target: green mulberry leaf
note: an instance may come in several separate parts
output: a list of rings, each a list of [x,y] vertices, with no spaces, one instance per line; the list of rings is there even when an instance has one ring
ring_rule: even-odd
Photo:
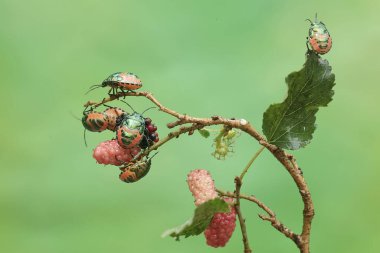
[[[303,68],[299,71],[294,72],[288,75],[285,80],[288,86],[288,94],[285,100],[281,103],[270,105],[264,114],[263,121],[263,131],[270,143],[282,148],[294,150],[304,147],[309,143],[316,128],[316,114],[320,107],[327,106],[332,99],[334,92],[332,89],[335,84],[335,75],[330,71],[332,69],[327,60],[324,60],[314,53],[309,52]]]
[[[230,210],[228,204],[223,200],[216,198],[217,199],[210,200],[200,205],[195,209],[193,218],[189,220],[182,225],[176,228],[170,229],[164,232],[162,236],[164,237],[168,236],[175,237],[178,241],[180,236],[185,236],[185,238],[192,236],[201,234],[208,226],[212,219],[215,213],[227,212]]]

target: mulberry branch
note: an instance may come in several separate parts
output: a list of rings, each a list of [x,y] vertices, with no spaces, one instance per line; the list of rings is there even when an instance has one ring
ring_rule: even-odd
[[[301,171],[294,157],[275,145],[271,144],[248,122],[244,119],[228,119],[217,116],[213,116],[209,118],[198,118],[179,113],[164,106],[154,97],[152,93],[146,92],[130,92],[126,93],[118,93],[102,100],[101,102],[89,101],[83,106],[95,108],[106,103],[122,97],[137,96],[142,96],[147,98],[159,108],[159,110],[175,117],[177,121],[167,124],[168,129],[186,124],[194,124],[190,127],[186,127],[174,132],[144,152],[146,154],[162,145],[171,139],[180,135],[186,132],[190,132],[203,127],[213,125],[224,125],[233,128],[240,129],[253,137],[263,146],[272,153],[275,158],[281,163],[291,176],[299,191],[304,205],[303,214],[303,222],[302,231],[297,242],[293,240],[299,248],[301,253],[309,253],[310,235],[312,220],[314,216],[314,207],[309,189]]]

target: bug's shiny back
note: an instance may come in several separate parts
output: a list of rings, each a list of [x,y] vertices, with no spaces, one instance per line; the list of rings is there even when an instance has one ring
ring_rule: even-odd
[[[321,54],[325,54],[330,51],[330,50],[332,46],[332,40],[329,32],[325,24],[317,19],[317,17],[316,17],[314,22],[313,22],[309,20],[311,24],[310,24],[308,36],[308,44],[315,53]]]

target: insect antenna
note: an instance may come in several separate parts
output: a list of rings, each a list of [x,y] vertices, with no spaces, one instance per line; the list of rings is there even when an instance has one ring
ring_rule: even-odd
[[[148,159],[150,160],[160,152],[157,152],[154,154],[149,158]]]
[[[122,102],[126,104],[131,108],[134,113],[136,113],[136,112],[132,106],[126,102],[122,100],[119,100]]]
[[[98,84],[96,85],[94,85],[90,86],[89,90],[85,93],[86,96],[89,92],[101,87],[103,86]]]
[[[75,115],[72,111],[68,112],[70,113],[72,117],[80,121],[82,121],[82,119],[81,119]]]
[[[314,23],[309,19],[306,19],[305,21],[309,21],[311,25],[312,24]]]
[[[86,136],[86,130],[88,129],[84,128],[84,135],[83,133],[84,138],[84,142],[86,147],[87,147]],[[74,113],[70,111],[71,116],[76,119],[80,121],[82,121],[82,119],[81,119],[75,115],[74,114]],[[87,108],[86,106],[86,108],[85,111]]]
[[[157,108],[155,107],[151,107],[149,108],[148,108],[141,113],[142,116],[146,111],[147,111],[151,109]]]

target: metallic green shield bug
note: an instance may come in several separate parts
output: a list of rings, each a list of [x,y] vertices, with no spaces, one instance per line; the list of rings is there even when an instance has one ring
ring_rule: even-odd
[[[323,55],[330,51],[330,50],[332,46],[332,40],[330,35],[327,29],[325,24],[317,19],[317,13],[315,16],[315,20],[313,23],[310,19],[306,19],[310,22],[309,34],[307,38],[307,45],[308,49],[314,51],[315,53]]]
[[[135,146],[139,145],[144,135],[145,127],[145,120],[141,114],[135,112],[127,116],[126,114],[119,119],[120,122],[117,123],[118,126],[116,132],[116,137],[119,145],[126,149],[135,147]]]

